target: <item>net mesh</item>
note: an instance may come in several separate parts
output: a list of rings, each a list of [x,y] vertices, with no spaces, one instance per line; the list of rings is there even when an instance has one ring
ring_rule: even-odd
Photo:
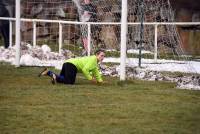
[[[84,22],[120,22],[121,16],[121,0],[31,0],[33,1],[25,0],[21,0],[22,10],[22,18],[29,18],[55,20],[77,21]],[[120,25],[97,25],[93,24],[95,25],[91,25],[91,43],[93,49],[102,48],[119,50],[120,42]],[[158,50],[160,57],[166,57],[170,55],[174,57],[178,57],[177,55],[183,54],[181,47],[180,37],[179,37],[176,26],[172,25],[163,25],[158,27]],[[174,18],[173,12],[170,5],[169,1],[163,0],[144,0],[144,6],[143,10],[144,14],[144,22],[173,22]],[[71,25],[67,24],[63,24],[63,29],[62,33],[63,37],[64,48],[72,49],[78,51],[87,50],[88,41],[87,40],[88,29],[87,25],[83,25],[75,24]],[[54,23],[49,23],[41,22],[36,24],[37,40],[37,45],[45,43],[49,45],[56,51],[58,50],[59,25]],[[140,38],[140,25],[128,25],[128,42],[127,49],[138,49]],[[142,41],[142,45],[143,49],[149,51],[154,52],[154,33],[155,27],[152,25],[144,25],[144,37]],[[128,0],[128,22],[140,22],[140,8],[141,8],[139,0]],[[32,43],[32,34],[33,26],[31,22],[22,22],[22,39],[23,41]]]

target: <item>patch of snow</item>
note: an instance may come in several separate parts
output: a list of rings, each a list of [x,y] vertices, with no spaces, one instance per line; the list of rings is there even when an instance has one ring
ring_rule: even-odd
[[[51,52],[51,48],[47,45],[45,44],[44,46],[43,44],[41,48],[44,53],[46,53]]]
[[[184,89],[195,90],[200,90],[200,86],[196,86],[192,84],[188,84],[186,85],[176,86],[180,89]]]
[[[137,49],[138,50],[134,49],[131,49],[127,50],[127,53],[139,54],[139,50]],[[141,54],[153,54],[155,53],[148,51],[144,50],[140,51],[143,53]]]
[[[36,58],[34,58],[30,55],[28,54],[24,54],[26,55],[22,55],[20,59],[20,64],[22,65],[26,65],[31,66],[32,65],[36,65],[40,64],[40,60]]]
[[[196,73],[200,74],[200,62],[194,61],[185,61],[167,60],[163,59],[161,60],[157,60],[156,62],[152,59],[142,59],[142,65],[141,63],[142,68],[146,68],[146,70],[159,71],[179,72],[188,73]],[[136,58],[127,58],[126,61],[126,65],[129,67],[137,67],[138,65],[138,59]],[[119,58],[108,57],[103,60],[104,63],[110,62],[115,63],[120,63],[120,58]]]

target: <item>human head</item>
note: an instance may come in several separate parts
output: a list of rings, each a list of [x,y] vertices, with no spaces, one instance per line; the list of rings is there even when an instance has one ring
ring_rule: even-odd
[[[95,54],[97,58],[98,62],[102,62],[105,56],[105,54],[104,50],[97,50],[95,53]]]

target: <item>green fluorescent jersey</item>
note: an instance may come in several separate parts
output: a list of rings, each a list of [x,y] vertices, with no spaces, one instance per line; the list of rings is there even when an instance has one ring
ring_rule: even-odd
[[[78,71],[78,72],[82,72],[84,75],[88,80],[92,80],[92,76],[95,76],[97,81],[100,82],[104,81],[102,79],[101,73],[100,75],[98,64],[97,62],[97,58],[94,54],[93,56],[89,56],[77,58],[74,58],[66,60],[65,62],[67,62],[71,63],[75,65]]]

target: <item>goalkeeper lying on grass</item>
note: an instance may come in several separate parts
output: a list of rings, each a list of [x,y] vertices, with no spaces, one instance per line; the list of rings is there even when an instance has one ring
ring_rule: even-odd
[[[83,73],[85,77],[89,80],[94,83],[101,83],[103,82],[101,74],[99,71],[98,63],[103,61],[102,60],[104,59],[105,53],[103,50],[100,50],[96,51],[95,55],[82,57],[80,58],[74,58],[66,60],[63,65],[61,70],[60,75],[58,75],[51,71],[46,68],[39,74],[39,78],[41,76],[50,76],[52,81],[52,84],[55,84],[56,82],[60,83],[69,84],[74,84],[76,79],[77,72],[79,72]]]

